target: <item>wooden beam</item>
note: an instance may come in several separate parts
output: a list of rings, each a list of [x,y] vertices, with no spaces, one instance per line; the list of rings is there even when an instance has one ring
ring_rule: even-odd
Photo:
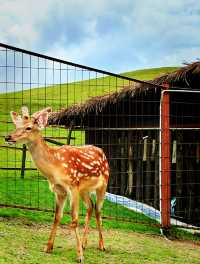
[[[22,150],[23,148],[22,153],[22,158],[21,173],[21,178],[24,179],[25,172],[26,158],[26,153],[27,149],[25,144],[23,144],[23,146]]]
[[[170,96],[168,92],[167,91],[163,91],[161,101],[161,222],[162,228],[167,229],[170,227],[170,214],[171,202],[170,181],[171,166],[170,161]],[[166,84],[166,90],[170,87]]]

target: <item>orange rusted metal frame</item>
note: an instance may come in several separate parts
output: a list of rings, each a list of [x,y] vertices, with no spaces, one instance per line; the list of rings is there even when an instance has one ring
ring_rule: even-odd
[[[162,85],[166,87],[166,89],[162,91],[161,104],[161,158],[161,222],[162,228],[167,229],[170,227],[170,215],[171,201],[170,180],[171,165],[170,160],[170,96],[167,90],[170,86],[168,84],[164,84]]]

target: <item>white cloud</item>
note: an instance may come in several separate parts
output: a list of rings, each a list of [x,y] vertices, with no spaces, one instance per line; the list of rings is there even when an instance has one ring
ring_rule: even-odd
[[[40,33],[40,25],[45,22],[47,16],[49,11],[49,4],[51,5],[54,1],[46,0],[41,1],[37,0],[32,1],[26,0],[11,0],[3,1],[5,0],[0,0],[0,34],[2,38],[2,41],[15,45],[19,46],[23,46],[23,48],[27,48],[34,47],[34,45],[38,40],[40,36],[39,31]]]
[[[0,31],[1,41],[18,46],[76,62],[119,72],[139,68],[166,65],[175,65],[180,64],[184,61],[188,61],[195,60],[200,55],[200,37],[199,32],[200,10],[200,2],[193,0],[169,0],[164,2],[157,0],[148,0],[144,1],[138,0],[95,0],[73,0],[75,1],[65,0],[12,0],[0,1]]]

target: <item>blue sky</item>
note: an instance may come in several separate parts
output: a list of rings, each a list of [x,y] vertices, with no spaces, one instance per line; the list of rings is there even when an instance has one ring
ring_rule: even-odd
[[[200,1],[188,0],[122,0],[54,0],[0,0],[0,30],[1,42],[75,62],[115,72],[121,72],[138,69],[153,67],[181,65],[184,62],[190,62],[200,58]]]

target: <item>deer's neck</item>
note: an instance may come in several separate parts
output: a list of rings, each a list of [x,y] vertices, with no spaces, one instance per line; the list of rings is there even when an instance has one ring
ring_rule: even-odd
[[[28,147],[31,154],[33,160],[36,166],[37,166],[39,170],[43,172],[44,169],[47,168],[51,160],[50,149],[50,148],[45,142],[41,135],[37,138],[37,139],[29,143],[28,142]]]

